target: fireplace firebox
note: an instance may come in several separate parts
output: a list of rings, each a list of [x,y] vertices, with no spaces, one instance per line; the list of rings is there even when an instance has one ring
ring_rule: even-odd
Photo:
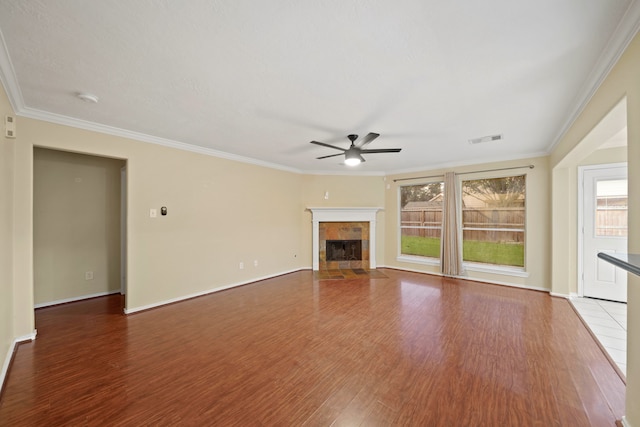
[[[326,261],[358,261],[362,260],[362,240],[326,240]]]

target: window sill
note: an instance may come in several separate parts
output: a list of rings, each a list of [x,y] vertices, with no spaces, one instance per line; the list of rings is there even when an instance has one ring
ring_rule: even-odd
[[[463,266],[465,270],[484,273],[504,275],[508,276],[525,278],[529,278],[529,273],[523,269],[508,267],[492,266],[476,263],[472,263],[464,262]],[[399,262],[405,262],[415,264],[434,266],[440,266],[440,259],[433,258],[405,255],[401,255],[395,259]]]
[[[422,257],[416,256],[405,255],[401,255],[396,258],[397,261],[402,262],[434,266],[440,266],[440,260],[435,258]]]
[[[490,266],[481,264],[473,263],[463,263],[464,270],[486,273],[505,275],[525,278],[529,277],[529,273],[523,269],[506,267],[496,266]]]

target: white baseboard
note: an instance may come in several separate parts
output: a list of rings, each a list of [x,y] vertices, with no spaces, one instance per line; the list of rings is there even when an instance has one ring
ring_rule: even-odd
[[[18,344],[22,342],[35,340],[37,332],[35,329],[34,332],[30,334],[16,338],[14,339],[12,343],[9,347],[2,366],[2,370],[0,373],[0,389],[4,388],[4,384],[13,355],[16,350]]]
[[[93,298],[115,294],[120,293],[120,288],[118,290],[85,295],[77,297],[70,298],[64,299],[48,302],[36,304],[34,306],[35,309],[57,305],[72,302]]]
[[[455,276],[456,279],[472,281],[481,283],[485,283],[504,286],[513,287],[524,289],[547,292],[549,293],[551,291],[549,289],[540,287],[523,285],[506,282],[477,278],[466,276]],[[378,266],[378,268],[385,268],[397,270],[402,271],[406,271],[437,276],[441,277],[445,277],[442,273],[436,272],[425,271],[416,269],[412,269],[403,267],[402,268],[393,266]]]
[[[558,297],[567,299],[571,299],[571,294],[565,294],[554,292],[550,292],[550,295],[554,297]]]
[[[541,287],[524,285],[507,282],[497,281],[478,278],[474,278],[466,276],[460,276],[456,279],[467,280],[477,282],[493,284],[503,286],[519,288],[529,290],[540,291],[549,293],[550,291],[549,289]]]
[[[131,308],[124,308],[124,314],[130,314],[151,309],[165,305],[174,303],[202,296],[240,286],[288,274],[304,270],[308,270],[310,268],[299,268],[293,270],[282,272],[276,274],[255,278],[245,281],[231,284],[200,292],[186,295],[142,306]]]

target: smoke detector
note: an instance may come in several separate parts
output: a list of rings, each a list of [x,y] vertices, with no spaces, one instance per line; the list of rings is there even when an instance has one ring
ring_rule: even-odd
[[[469,143],[473,145],[487,142],[498,141],[503,139],[503,135],[501,134],[496,134],[498,135],[493,135],[485,136],[477,138],[469,139]]]
[[[82,92],[81,93],[77,93],[77,97],[83,101],[89,103],[98,103],[99,99],[96,95],[90,93],[86,93]]]

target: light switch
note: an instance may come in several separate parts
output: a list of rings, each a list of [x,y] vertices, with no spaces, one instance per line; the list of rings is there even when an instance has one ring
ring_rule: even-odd
[[[156,218],[157,216],[157,209],[150,209],[150,210],[149,214],[151,218]]]

